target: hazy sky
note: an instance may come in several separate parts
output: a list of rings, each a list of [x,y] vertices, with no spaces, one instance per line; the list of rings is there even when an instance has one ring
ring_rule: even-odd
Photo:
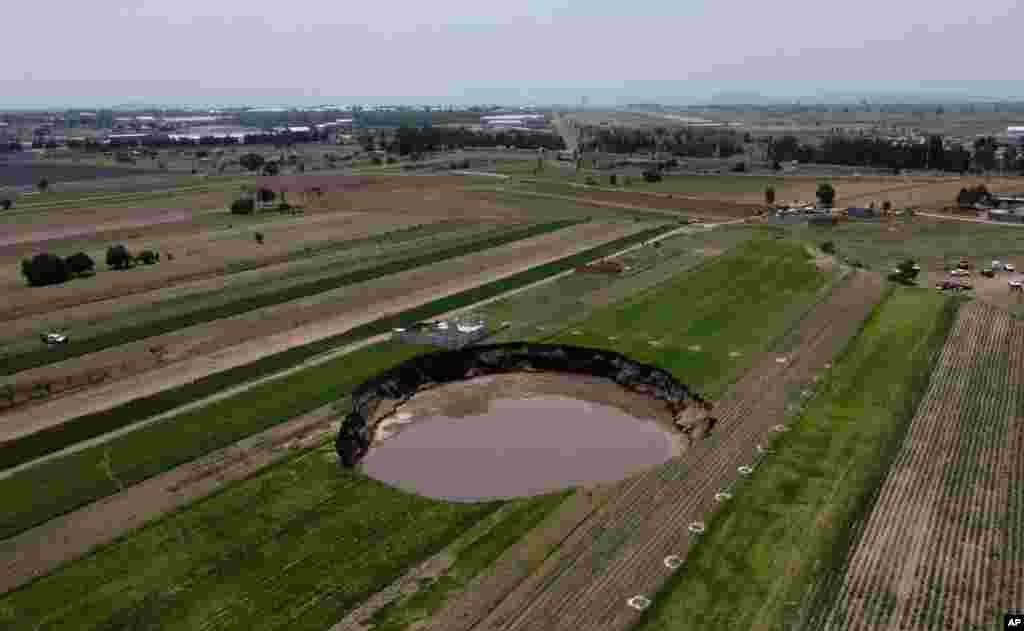
[[[1019,0],[976,0],[970,3],[923,0],[786,0],[738,2],[687,0],[529,0],[497,3],[484,0],[375,1],[281,0],[94,0],[62,3],[15,1],[5,9],[5,23],[19,26],[5,31],[0,76],[0,106],[94,106],[139,101],[151,103],[343,103],[381,100],[415,102],[576,102],[585,94],[593,104],[654,100],[683,103],[722,91],[756,92],[771,96],[810,96],[817,92],[914,91],[924,88],[995,97],[1024,97],[1024,70],[1021,65],[1024,3]]]

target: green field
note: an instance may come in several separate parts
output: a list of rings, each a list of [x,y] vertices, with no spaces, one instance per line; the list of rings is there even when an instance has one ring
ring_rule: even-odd
[[[715,398],[722,394],[739,368],[755,353],[766,349],[773,339],[794,324],[837,276],[828,277],[817,269],[807,249],[798,242],[761,237],[747,242],[702,266],[697,272],[684,274],[576,324],[579,335],[565,330],[553,338],[556,342],[610,349],[624,353],[641,362],[652,363],[669,370],[684,383],[700,385],[702,394]]]
[[[630,184],[625,186],[623,172],[642,170],[646,168],[638,165],[606,170],[587,168],[587,164],[578,173],[568,166],[569,162],[555,163],[548,160],[540,173],[535,173],[536,161],[498,161],[494,168],[497,172],[525,179],[584,184],[591,178],[601,187],[611,187],[609,176],[613,173],[617,173],[618,184],[615,188],[630,190],[666,193],[693,194],[724,193],[729,194],[763,192],[769,185],[781,190],[785,178],[778,176],[714,175],[664,175],[660,182],[645,182],[638,172],[630,175]]]
[[[0,516],[0,538],[8,537],[133,484],[348,394],[350,388],[378,370],[422,351],[419,347],[384,344],[277,380],[193,412],[185,413],[132,432],[111,441],[45,463],[0,480],[0,493],[5,499],[5,510]],[[521,273],[356,328],[344,334],[292,349],[247,365],[217,373],[193,383],[133,401],[105,411],[76,418],[50,432],[40,432],[15,443],[21,449],[7,452],[10,463],[21,463],[202,398],[225,389],[289,367],[327,351],[515,289],[543,279],[663,232],[667,228],[654,228]]]
[[[460,534],[498,508],[500,503],[448,503],[409,495],[362,476],[341,471],[331,444],[275,467],[140,530],[121,541],[0,598],[0,627],[38,631],[75,628],[134,631],[145,629],[235,629],[248,631],[280,629],[324,631],[360,602],[400,576],[409,567],[440,550]]]
[[[489,529],[486,534],[459,551],[456,559],[450,568],[440,576],[421,585],[420,591],[392,602],[369,618],[367,626],[374,631],[403,631],[413,625],[428,621],[454,594],[466,589],[472,579],[488,568],[507,549],[556,510],[574,491],[564,492],[531,498],[512,500],[504,508],[508,510],[499,523]]]
[[[1024,230],[1018,227],[978,224],[969,222],[932,220],[927,218],[916,218],[910,221],[911,237],[905,232],[890,233],[886,223],[850,220],[831,228],[803,225],[786,228],[790,235],[819,245],[826,241],[833,241],[837,249],[837,256],[850,260],[862,262],[867,268],[886,274],[899,263],[909,258],[924,262],[944,263],[951,269],[962,258],[967,258],[978,268],[987,267],[993,259],[1024,263]],[[906,220],[896,219],[896,226],[904,226]]]
[[[738,481],[733,496],[708,522],[708,531],[691,550],[683,566],[660,592],[636,628],[641,631],[704,629],[793,629],[804,613],[798,605],[822,573],[844,560],[855,522],[865,514],[872,493],[881,481],[924,392],[939,350],[954,320],[957,303],[927,290],[898,289],[881,303],[827,375],[816,396],[786,434],[781,434],[770,446],[778,453],[768,456],[751,478]]]

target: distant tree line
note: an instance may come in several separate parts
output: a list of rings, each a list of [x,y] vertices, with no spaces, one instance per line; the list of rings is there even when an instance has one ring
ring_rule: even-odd
[[[802,144],[793,136],[769,138],[768,155],[769,159],[776,162],[793,161],[882,168],[895,170],[906,169],[931,169],[962,173],[973,171],[986,171],[1001,167],[1010,171],[1024,171],[1024,155],[1014,146],[1008,146],[1002,164],[997,164],[995,138],[980,138],[975,141],[973,152],[961,147],[944,148],[942,136],[929,136],[924,144],[904,144],[878,138],[853,138],[842,136],[827,137],[820,146]]]
[[[400,127],[388,138],[380,138],[374,144],[374,138],[368,134],[363,134],[359,139],[364,148],[372,149],[375,144],[385,151],[403,156],[420,154],[430,151],[442,151],[472,147],[500,147],[507,146],[528,149],[562,150],[566,146],[560,136],[549,132],[515,130],[477,131],[462,127]]]
[[[728,130],[696,130],[687,128],[670,131],[663,128],[657,128],[653,130],[586,126],[581,129],[581,149],[611,153],[666,152],[679,157],[729,157],[743,152],[744,135]]]

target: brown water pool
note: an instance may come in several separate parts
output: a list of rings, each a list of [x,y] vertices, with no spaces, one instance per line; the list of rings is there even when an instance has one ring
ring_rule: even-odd
[[[465,501],[538,495],[569,487],[613,482],[669,460],[678,450],[673,433],[665,427],[658,403],[602,380],[563,377],[573,394],[599,389],[612,390],[612,396],[587,398],[607,400],[603,402],[551,393],[553,382],[543,376],[535,376],[515,383],[522,397],[501,399],[502,390],[509,391],[510,379],[501,375],[432,390],[429,397],[418,395],[378,432],[379,441],[363,459],[363,471],[370,476],[407,491],[436,498]],[[467,396],[475,386],[477,397]]]

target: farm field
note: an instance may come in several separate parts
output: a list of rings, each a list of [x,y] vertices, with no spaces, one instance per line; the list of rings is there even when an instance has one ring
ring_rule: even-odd
[[[900,440],[927,385],[932,365],[952,322],[956,307],[948,298],[922,290],[899,289],[880,304],[857,337],[816,384],[807,384],[818,393],[787,421],[790,431],[776,435],[767,445],[773,451],[761,459],[750,478],[741,478],[729,489],[733,495],[707,521],[707,533],[691,543],[683,566],[653,598],[654,604],[635,629],[792,629],[803,612],[795,605],[824,573],[816,568],[840,562],[853,528],[885,472],[890,446]]]
[[[43,583],[41,582],[36,582],[38,583],[34,583],[32,587],[28,588],[30,591],[36,588],[37,585],[41,585]],[[36,482],[31,484],[30,486],[38,490],[39,486],[39,485],[38,481]],[[498,550],[497,549],[493,551],[488,553],[491,557],[495,554],[497,554]],[[13,592],[14,595],[16,595],[24,592],[26,590],[21,590],[17,592]],[[119,545],[114,547],[116,548],[112,548],[110,549],[115,549],[119,547],[123,544],[117,544]],[[72,567],[76,565],[76,563],[71,564],[73,565],[69,565],[69,567]],[[205,501],[203,504],[198,505],[198,506],[202,506],[206,505]],[[806,258],[803,262],[807,264]],[[62,573],[64,571],[59,571],[58,574]],[[802,252],[798,247],[798,252]],[[105,551],[102,553],[100,554],[105,554]],[[809,265],[812,267],[813,269],[813,265]],[[499,548],[501,547],[500,545]]]
[[[776,353],[765,353],[773,336],[784,331],[758,330],[764,337],[758,353],[743,357],[744,375],[716,407],[719,422],[710,436],[694,444],[686,453],[662,466],[619,483],[610,493],[609,501],[583,523],[552,553],[538,570],[523,580],[510,583],[497,576],[486,587],[504,595],[496,607],[464,612],[465,603],[451,602],[451,611],[463,610],[465,619],[454,619],[441,612],[436,629],[573,629],[584,628],[623,629],[634,622],[638,613],[626,606],[626,599],[638,594],[650,594],[671,574],[661,562],[667,554],[685,555],[687,523],[701,518],[715,504],[711,496],[736,478],[736,466],[750,462],[756,441],[784,416],[790,386],[811,378],[853,335],[881,292],[881,286],[867,274],[859,273],[847,283],[835,288],[826,299],[797,325],[807,341],[781,364]],[[699,392],[713,391],[712,384],[731,380],[706,371],[704,381],[689,379]],[[729,338],[740,329],[740,322],[727,322],[719,332]],[[673,354],[670,350],[656,360],[664,366]],[[641,306],[632,300],[621,311]],[[718,260],[695,275],[704,275]],[[564,339],[578,340],[570,330]],[[637,353],[625,345],[626,352]],[[652,291],[646,297],[653,302]]]
[[[201,324],[248,313],[263,317],[268,314],[258,311],[263,308],[282,308],[290,304],[299,308],[337,300],[336,291],[404,271],[527,239],[569,227],[571,222],[552,222],[545,224],[511,225],[472,232],[446,240],[423,244],[409,243],[400,255],[364,257],[357,262],[327,261],[319,263],[320,270],[301,263],[318,262],[307,260],[278,267],[291,277],[277,283],[272,276],[265,278],[260,286],[242,287],[233,300],[221,290],[214,304],[205,304],[195,296],[187,295],[177,299],[177,312],[155,302],[170,289],[130,297],[153,300],[153,315],[147,319],[134,314],[118,320],[118,326],[100,337],[76,336],[74,345],[59,349],[40,349],[38,343],[20,354],[10,353],[6,361],[8,374],[73,358]],[[116,300],[85,305],[91,319],[117,317],[116,313],[96,313],[96,307],[127,309]],[[32,320],[21,319],[12,323],[12,333],[20,326],[32,326]],[[72,320],[59,327],[74,333],[68,326]],[[236,281],[241,274],[233,274],[230,279]],[[165,352],[163,360],[174,359]],[[257,272],[275,271],[263,268]],[[352,247],[359,243],[348,242]]]
[[[447,503],[405,494],[364,477],[339,472],[333,447],[329,444],[292,460],[143,529],[118,543],[3,597],[0,620],[14,628],[59,629],[68,627],[136,630],[158,624],[163,629],[196,629],[212,624],[221,629],[325,629],[374,592],[398,577],[407,567],[438,552],[461,533],[500,507],[498,503]]]
[[[496,171],[521,179],[583,185],[589,177],[596,181],[601,190],[626,189],[635,193],[671,194],[712,201],[763,206],[765,190],[769,185],[775,189],[777,203],[813,203],[818,184],[827,179],[836,189],[835,206],[866,206],[873,202],[879,207],[887,200],[896,208],[911,207],[920,210],[940,211],[954,204],[961,188],[984,185],[991,191],[1015,191],[1022,188],[1021,178],[989,176],[950,176],[946,177],[916,176],[842,176],[824,177],[793,175],[778,176],[760,175],[689,175],[665,174],[660,182],[647,182],[633,172],[627,189],[619,172],[619,186],[610,186],[609,175],[616,170],[582,169],[577,173],[575,169],[550,163],[539,173],[535,173],[536,162],[497,162]]]
[[[422,350],[418,347],[386,345],[370,347],[364,353],[330,360],[328,364],[302,370],[195,411],[178,413],[163,421],[128,433],[109,442],[55,458],[0,479],[8,517],[0,531],[12,535],[179,465],[300,414],[305,414],[345,394],[345,381],[336,370],[351,371],[353,363],[370,374]],[[648,231],[577,255],[404,312],[357,328],[345,334],[298,348],[143,399],[136,400],[101,413],[79,417],[61,428],[73,435],[64,444],[135,422],[141,418],[175,409],[179,405],[220,392],[225,388],[302,362],[323,352],[385,332],[399,324],[435,316],[542,279],[606,253],[614,252],[659,233]],[[44,453],[55,448],[44,439],[32,447]],[[39,488],[51,489],[45,496],[39,496]],[[153,445],[161,446],[154,455]]]
[[[932,495],[956,506],[1007,506],[1004,513],[968,519],[935,509],[933,517],[950,535],[912,534],[923,542],[900,559],[884,550],[905,550],[879,525],[870,546],[871,519],[889,525],[902,514],[886,496],[882,479],[913,417],[959,303],[931,289],[885,289],[880,276],[909,255],[925,265],[922,285],[962,248],[972,260],[1013,259],[1019,230],[916,218],[883,224],[847,222],[831,229],[761,226],[686,227],[660,243],[616,258],[629,266],[624,274],[575,273],[473,309],[504,328],[489,341],[528,339],[608,348],[663,367],[717,403],[712,432],[689,437],[682,457],[606,488],[515,501],[454,505],[402,494],[356,473],[339,473],[329,438],[354,383],[423,349],[379,340],[383,332],[544,278],[668,229],[673,216],[737,218],[763,201],[763,190],[721,179],[688,187],[735,188],[727,195],[573,187],[569,181],[505,181],[444,176],[351,178],[319,175],[262,181],[295,192],[317,180],[330,192],[300,217],[240,217],[199,210],[188,221],[119,227],[135,249],[159,240],[166,247],[198,249],[195,271],[159,284],[158,266],[73,281],[21,309],[0,338],[5,358],[32,351],[39,327],[71,330],[76,341],[113,340],[94,351],[14,374],[14,382],[69,371],[109,369],[163,355],[153,367],[139,365],[110,381],[5,412],[1,467],[54,456],[0,476],[0,566],[8,569],[0,593],[0,626],[19,628],[332,628],[336,631],[527,629],[719,628],[858,628],[899,617],[913,628],[969,624],[1001,607],[998,601],[963,607],[953,585],[972,580],[1017,598],[1012,487],[997,472],[1015,463],[994,445],[1014,440],[1010,410],[1018,395],[1012,377],[1017,322],[986,304],[963,308],[946,350],[960,334],[965,348],[1002,348],[971,364],[978,376],[929,396],[966,410],[969,390],[993,396],[973,412],[957,412],[963,429],[935,416],[947,433],[942,453],[970,444],[969,456],[930,457]],[[322,283],[523,227],[584,220],[582,224],[453,258],[330,287]],[[295,371],[196,409],[175,411],[180,405],[293,366]],[[40,243],[101,253],[99,235],[77,234],[58,240],[7,246],[16,272],[14,249]],[[842,267],[817,249],[827,239],[836,243],[839,260],[862,260],[874,273]],[[902,600],[865,591],[866,582],[887,580]],[[637,593],[651,597],[655,605],[642,614],[624,603]],[[90,295],[83,283],[138,277]],[[106,441],[65,455],[54,452],[93,437]],[[896,193],[897,178],[878,178],[874,192]],[[667,553],[681,556],[684,568],[673,572],[662,563]],[[920,179],[899,190],[924,194],[933,184]],[[20,221],[13,238],[47,225]],[[132,424],[167,410],[169,418],[135,428]],[[687,524],[706,522],[707,534],[691,537]],[[969,418],[996,418],[1000,428],[981,427]],[[251,241],[257,228],[269,236],[262,248]],[[422,533],[402,520],[431,520]],[[992,554],[1006,555],[1005,569],[993,569]],[[713,495],[726,488],[734,497],[724,504]],[[754,465],[750,478],[736,472],[740,464]],[[974,537],[971,550],[958,549],[963,536]],[[981,373],[1006,376],[981,385]],[[814,188],[818,179],[784,182]],[[337,357],[347,343],[364,348]],[[345,230],[363,220],[365,234]],[[952,554],[956,569],[938,562]]]
[[[72,360],[88,371],[106,370],[110,376],[100,385],[5,413],[2,436],[7,442],[58,425],[72,418],[97,411],[238,366],[296,347],[337,335],[374,320],[554,260],[648,228],[632,222],[617,226],[593,222],[410,270],[377,279],[311,299],[324,303],[308,305],[306,300],[278,304],[249,313],[146,339],[145,345],[164,344],[168,360],[148,366],[136,365],[127,374],[114,372],[124,359],[117,348]],[[476,273],[465,274],[467,267]]]
[[[1020,425],[1022,352],[1024,348],[1024,327],[998,308],[976,302],[962,308],[940,358],[934,376],[887,473],[849,557],[836,566],[810,628],[832,629],[897,628],[905,629],[996,628],[1005,613],[1022,601],[1024,582],[1024,512],[1017,486],[1024,473],[1024,434]]]
[[[346,265],[350,271],[381,264],[431,247],[463,240],[489,232],[498,233],[506,227],[493,225],[443,221],[435,223],[411,226],[365,237],[325,242],[318,247],[290,253],[279,264],[264,260],[251,261],[252,270],[245,259],[231,264],[236,272],[212,278],[180,283],[164,288],[96,301],[50,313],[7,321],[0,337],[4,357],[40,350],[37,334],[54,329],[66,331],[79,342],[116,330],[162,319],[216,305],[224,304],[249,296],[276,290],[337,273],[338,265]]]
[[[1008,262],[1024,261],[1024,232],[1020,228],[978,223],[943,220],[916,216],[911,219],[895,218],[890,222],[862,221],[849,220],[830,228],[802,225],[791,226],[784,229],[793,237],[820,245],[828,240],[834,243],[839,258],[849,261],[859,261],[867,268],[884,275],[908,258],[912,258],[923,267],[918,282],[923,287],[933,287],[935,283],[948,277],[948,272],[962,259],[968,259],[975,273],[969,281],[977,287],[975,293],[980,299],[1024,315],[1020,301],[1010,292],[1006,283],[1007,275],[1002,274],[990,281],[978,275],[977,271],[990,265],[992,260]]]
[[[127,167],[102,167],[67,164],[61,165],[15,160],[0,165],[0,186],[35,186],[42,179],[47,179],[52,182],[69,181],[75,181],[143,175],[157,172]]]

